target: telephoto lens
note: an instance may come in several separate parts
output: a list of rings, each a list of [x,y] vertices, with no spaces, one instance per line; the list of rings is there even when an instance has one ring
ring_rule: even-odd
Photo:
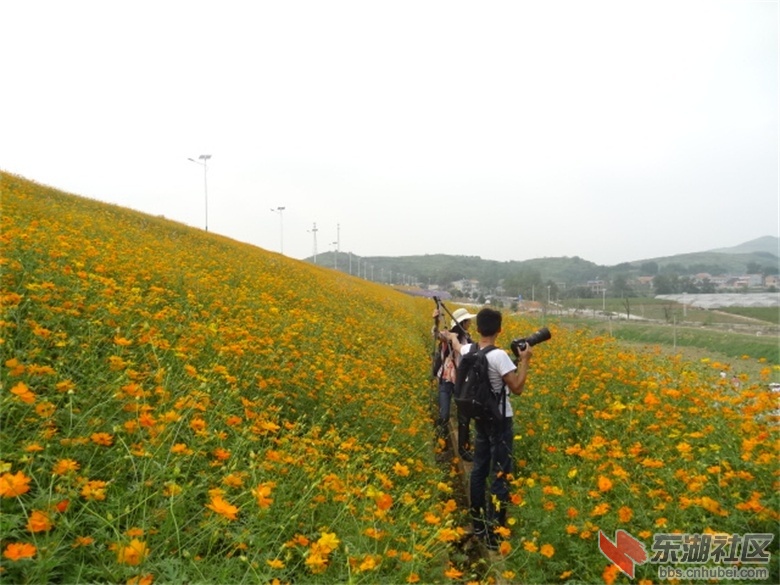
[[[525,349],[526,345],[533,346],[548,340],[551,339],[551,333],[547,327],[543,327],[526,338],[515,338],[511,343],[511,348],[515,356],[519,356],[519,352]]]

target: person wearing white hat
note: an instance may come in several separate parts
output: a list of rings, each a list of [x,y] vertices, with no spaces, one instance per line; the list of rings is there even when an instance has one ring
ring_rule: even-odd
[[[442,364],[436,374],[439,381],[438,395],[439,417],[437,424],[437,429],[440,437],[446,437],[450,416],[450,409],[454,390],[457,367],[460,361],[460,354],[452,349],[452,345],[449,340],[449,333],[455,333],[463,346],[472,342],[468,330],[475,315],[470,313],[467,309],[460,308],[451,313],[450,330],[439,332],[439,345],[438,349]],[[458,428],[457,438],[458,446],[458,454],[465,461],[472,461],[470,434],[470,419],[457,412]],[[438,308],[434,312],[434,319],[439,316]]]

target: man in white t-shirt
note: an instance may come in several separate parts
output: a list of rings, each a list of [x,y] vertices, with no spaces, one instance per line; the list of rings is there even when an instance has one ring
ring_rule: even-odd
[[[529,344],[519,352],[517,366],[505,351],[496,350],[486,353],[489,376],[493,390],[504,395],[504,420],[475,420],[476,437],[474,442],[473,465],[470,477],[470,508],[475,535],[483,540],[489,549],[498,549],[499,538],[495,529],[506,525],[507,510],[510,499],[509,479],[513,466],[513,412],[510,400],[510,393],[517,395],[522,393],[527,376],[532,351]],[[477,329],[481,336],[478,347],[494,346],[501,331],[502,316],[499,311],[489,308],[480,310],[476,317]],[[453,348],[462,355],[477,350],[477,344],[461,345],[456,338],[451,337]],[[490,479],[490,498],[486,497],[488,479]]]

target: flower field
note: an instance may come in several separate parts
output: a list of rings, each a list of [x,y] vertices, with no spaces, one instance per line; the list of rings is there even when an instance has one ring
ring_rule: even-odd
[[[622,528],[650,545],[653,533],[773,534],[770,582],[777,582],[779,491],[777,400],[765,387],[775,372],[765,366],[757,380],[742,375],[738,386],[718,375],[729,364],[668,359],[659,352],[627,350],[610,339],[549,323],[554,339],[536,348],[526,393],[514,398],[516,471],[507,537],[498,555],[478,561],[460,548],[468,525],[456,467],[436,464],[428,367],[431,302],[159,218],[73,196],[5,173],[0,174],[2,202],[2,329],[0,333],[0,537],[1,583],[588,583],[631,582],[598,551],[599,529],[611,538]],[[540,323],[508,316],[500,342],[532,332]],[[658,582],[655,565],[638,565],[636,581]]]

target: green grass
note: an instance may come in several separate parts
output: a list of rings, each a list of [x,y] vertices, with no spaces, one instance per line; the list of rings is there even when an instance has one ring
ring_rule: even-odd
[[[780,308],[776,307],[731,307],[720,309],[720,311],[749,318],[773,323],[777,325],[780,324]]]
[[[699,348],[717,352],[732,358],[744,359],[746,357],[771,364],[780,364],[780,350],[776,336],[760,336],[708,329],[699,329],[688,327],[628,324],[612,324],[612,335],[619,340],[642,343],[658,344],[675,347],[688,347]]]
[[[736,307],[711,310],[690,306],[667,300],[646,297],[624,299],[617,298],[597,299],[583,299],[569,300],[562,303],[564,308],[577,310],[588,316],[603,313],[604,311],[625,317],[628,312],[633,317],[667,322],[690,323],[708,325],[755,324],[755,320],[765,321],[769,324],[778,324],[780,320],[780,310],[776,308],[740,308]]]

